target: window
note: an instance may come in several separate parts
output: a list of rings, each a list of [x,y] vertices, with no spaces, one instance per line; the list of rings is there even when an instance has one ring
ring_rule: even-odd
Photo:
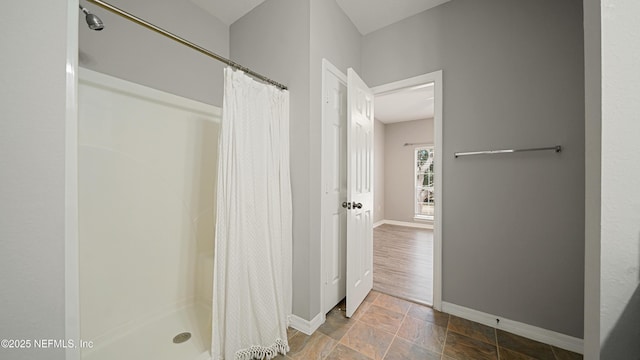
[[[433,220],[434,214],[434,150],[433,146],[420,147],[415,149],[415,219]]]

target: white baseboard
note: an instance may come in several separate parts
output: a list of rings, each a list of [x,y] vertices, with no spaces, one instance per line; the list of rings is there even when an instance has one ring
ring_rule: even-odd
[[[377,222],[373,224],[373,228],[375,228],[381,225],[385,224],[401,226],[417,228],[433,229],[433,223],[423,223],[411,222],[407,222],[392,220],[386,220],[386,219]]]
[[[450,303],[442,302],[442,309],[443,312],[483,324],[494,328],[503,330],[508,332],[574,352],[583,354],[584,340],[545,329],[497,316]],[[495,321],[499,318],[499,322]]]
[[[295,329],[307,335],[312,335],[325,321],[325,314],[319,312],[310,322],[304,319],[295,315],[290,315],[290,326]]]

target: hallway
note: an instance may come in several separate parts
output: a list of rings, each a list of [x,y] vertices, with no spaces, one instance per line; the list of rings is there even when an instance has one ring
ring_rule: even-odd
[[[374,253],[374,280],[373,289],[377,291],[422,304],[431,305],[433,300],[433,230],[384,224],[373,229]]]

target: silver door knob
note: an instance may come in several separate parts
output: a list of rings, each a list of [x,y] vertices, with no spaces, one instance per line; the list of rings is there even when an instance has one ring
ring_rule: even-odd
[[[353,208],[356,208],[361,209],[362,207],[362,203],[354,203],[353,206]]]

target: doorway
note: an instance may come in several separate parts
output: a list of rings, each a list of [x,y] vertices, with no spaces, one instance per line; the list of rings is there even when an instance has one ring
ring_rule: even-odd
[[[411,289],[410,282],[404,289],[410,292],[404,295],[400,286],[397,293],[390,294],[431,305],[437,310],[441,310],[442,207],[442,186],[443,122],[442,105],[443,101],[442,80],[442,70],[372,88],[376,102],[376,119],[388,122],[384,129],[387,145],[381,153],[385,153],[384,172],[392,174],[384,184],[384,189],[393,189],[393,193],[385,194],[377,184],[381,182],[376,180],[375,191],[376,229],[374,233],[374,251],[377,257],[387,262],[379,262],[379,267],[387,266],[392,273],[405,272],[403,280],[407,282],[414,281],[416,287],[427,285],[428,289]],[[381,280],[388,284],[401,282],[397,279],[382,276]],[[394,292],[393,286],[381,289],[386,292]],[[376,274],[376,265],[374,261],[374,278]],[[380,164],[381,159],[376,158],[376,164]],[[400,177],[404,182],[395,183]],[[379,280],[377,287],[384,286]],[[398,257],[397,261],[392,260],[394,255]],[[400,168],[402,161],[406,166]]]
[[[327,60],[323,59],[322,154],[321,223],[322,252],[321,256],[322,272],[322,307],[324,315],[346,296],[346,316],[351,317],[373,287],[373,174],[374,96],[372,91],[353,69],[349,68],[346,76]]]
[[[323,77],[322,152],[323,156],[322,165],[322,181],[323,187],[321,197],[322,219],[321,223],[322,239],[322,304],[323,314],[327,313],[341,300],[346,297],[346,286],[347,214],[341,203],[347,201],[347,119],[347,79],[345,75],[328,61],[323,60]]]
[[[347,183],[346,169],[347,149],[346,121],[348,108],[347,103],[347,77],[328,61],[323,60],[322,119],[322,180],[321,227],[322,249],[321,260],[322,268],[321,291],[323,312],[327,313],[342,299],[346,296],[347,241],[347,217],[343,209]],[[432,87],[434,94],[434,135],[433,170],[438,171],[433,177],[433,188],[437,189],[441,183],[442,125],[442,74],[440,71],[388,84],[372,89],[373,94],[386,94],[428,85]],[[440,252],[440,234],[438,230],[441,222],[441,190],[434,190],[430,195],[432,200],[433,228],[433,291],[432,304],[435,309],[441,309]],[[379,210],[374,206],[374,212]],[[368,231],[372,231],[372,224]]]

